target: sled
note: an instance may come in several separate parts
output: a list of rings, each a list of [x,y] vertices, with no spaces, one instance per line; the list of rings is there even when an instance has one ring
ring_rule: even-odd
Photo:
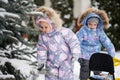
[[[113,58],[114,66],[117,67],[115,66],[120,66],[120,59],[116,58]]]
[[[120,78],[115,78],[115,80],[120,80]]]
[[[91,57],[89,61],[89,76],[90,76],[88,80],[115,80],[114,71],[114,64],[113,59],[110,55],[103,53],[94,53]],[[105,74],[99,75],[101,74],[97,75],[92,74],[90,73],[94,71],[98,71],[102,72],[100,73],[105,72]]]

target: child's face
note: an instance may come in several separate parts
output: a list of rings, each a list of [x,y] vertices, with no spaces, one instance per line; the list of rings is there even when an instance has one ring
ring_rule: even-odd
[[[41,24],[40,30],[43,32],[48,33],[51,29],[50,25],[46,22],[40,21],[40,26]]]
[[[97,28],[97,23],[95,22],[90,22],[92,23],[88,23],[88,28],[93,29]]]

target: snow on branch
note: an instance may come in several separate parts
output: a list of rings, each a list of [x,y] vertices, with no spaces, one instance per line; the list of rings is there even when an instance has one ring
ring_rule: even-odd
[[[26,12],[27,15],[33,16],[37,16],[46,17],[46,15],[42,12]]]
[[[3,8],[0,8],[0,12],[5,12],[7,11]]]
[[[15,80],[15,79],[14,75],[7,74],[9,75],[0,75],[0,80]]]
[[[2,32],[7,35],[14,35],[14,33],[12,31],[3,29]]]
[[[12,13],[6,12],[0,12],[1,13],[0,16],[4,17],[7,18],[5,17],[10,17],[20,19],[20,16]]]
[[[2,2],[7,4],[8,2],[8,0],[1,0]]]

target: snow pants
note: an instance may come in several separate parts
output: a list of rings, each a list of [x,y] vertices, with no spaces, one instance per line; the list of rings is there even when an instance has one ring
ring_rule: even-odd
[[[81,67],[80,70],[80,75],[79,76],[80,80],[87,80],[89,77],[89,60],[84,60],[86,59],[79,58],[78,61],[79,62]],[[100,71],[94,71],[95,76],[96,75],[100,74]]]
[[[78,60],[80,64],[81,68],[80,69],[80,75],[79,76],[80,80],[87,80],[89,77],[89,60],[84,60],[86,59],[79,58],[79,60]]]
[[[65,62],[61,62],[63,63],[58,67],[51,65],[50,61],[49,63],[48,61],[47,66],[50,70],[51,71],[53,71],[51,72],[57,74],[55,75],[50,75],[46,74],[45,76],[45,80],[74,80],[73,77],[74,79],[73,74],[73,63],[68,61],[63,61]]]

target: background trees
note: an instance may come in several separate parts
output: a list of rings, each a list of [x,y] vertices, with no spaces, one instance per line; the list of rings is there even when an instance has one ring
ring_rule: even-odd
[[[31,1],[23,0],[19,1],[21,0],[8,0],[8,2],[3,0],[4,1],[0,1],[0,39],[1,37],[0,42],[0,48],[1,48],[5,49],[7,45],[11,45],[11,48],[13,43],[17,43],[19,41],[27,45],[31,46],[32,44],[27,41],[23,40],[25,39],[25,34],[27,38],[28,37],[29,41],[31,40],[29,38],[26,34],[33,36],[31,35],[37,35],[37,33],[32,27],[32,25],[30,25],[30,17],[26,15],[26,12],[31,11],[33,10],[34,6],[32,0]]]
[[[55,10],[59,11],[60,15],[61,13],[61,18],[63,19],[64,23],[64,27],[69,27],[67,28],[73,27],[73,18],[74,20],[73,13],[73,7],[74,1],[72,0],[63,0],[65,1],[61,0],[51,0],[52,4],[52,6]]]
[[[100,9],[102,9],[106,11],[109,16],[110,20],[110,25],[108,29],[106,31],[107,35],[108,35],[115,46],[116,50],[120,50],[120,1],[118,0],[92,0],[92,5],[98,7]]]
[[[34,8],[35,7],[32,0],[0,0],[0,75],[5,75],[10,74],[14,75],[15,79],[18,80],[26,80],[22,73],[14,67],[16,66],[11,64],[13,63],[9,61],[13,60],[15,59],[19,61],[17,63],[22,60],[31,61],[31,59],[29,58],[35,57],[34,54],[35,53],[34,49],[36,41],[35,38],[38,34],[38,32],[34,29],[32,24],[31,21],[31,17],[27,15],[26,16],[26,12],[32,11]],[[4,61],[4,64],[1,62]],[[23,64],[19,65],[22,66],[22,65]],[[32,61],[31,64],[33,63]],[[11,78],[10,80],[12,80]]]

